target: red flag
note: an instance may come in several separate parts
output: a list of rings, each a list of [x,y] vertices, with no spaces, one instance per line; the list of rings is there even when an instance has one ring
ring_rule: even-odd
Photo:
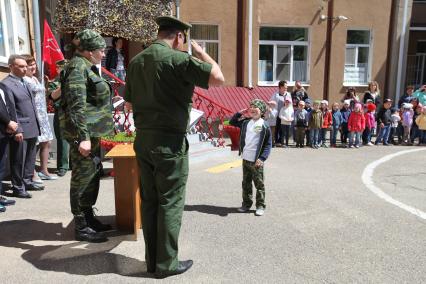
[[[54,36],[48,24],[46,19],[44,22],[44,32],[43,49],[42,53],[43,55],[42,59],[49,68],[50,79],[55,78],[58,74],[56,66],[56,62],[65,59]]]

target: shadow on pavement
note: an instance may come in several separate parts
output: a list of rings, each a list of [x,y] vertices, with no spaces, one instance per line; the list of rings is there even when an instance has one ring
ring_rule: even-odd
[[[225,207],[210,205],[185,205],[184,210],[187,211],[195,211],[207,214],[222,216],[223,217],[228,216],[228,214],[236,213],[240,214],[240,212],[238,212],[238,208],[232,207]]]
[[[124,241],[130,240],[131,236],[125,235],[118,235],[118,232],[112,232],[108,236],[108,242],[95,244],[84,242],[78,242],[74,240],[74,226],[72,222],[64,228],[61,223],[48,223],[41,221],[29,219],[6,221],[0,223],[0,246],[14,248],[19,248],[26,251],[22,254],[22,258],[41,270],[63,272],[80,275],[94,275],[106,273],[112,273],[124,276],[146,278],[151,277],[146,271],[146,263],[137,259],[109,252]]]

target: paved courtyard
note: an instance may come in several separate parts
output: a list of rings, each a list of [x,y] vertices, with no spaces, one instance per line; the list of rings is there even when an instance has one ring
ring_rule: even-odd
[[[254,210],[249,213],[236,213],[241,201],[241,170],[236,151],[225,157],[214,157],[191,165],[183,223],[180,239],[180,259],[194,259],[194,267],[183,275],[160,280],[150,279],[146,273],[143,239],[132,241],[130,236],[112,232],[108,243],[94,244],[74,241],[72,219],[69,210],[69,173],[62,179],[45,183],[46,190],[34,193],[31,200],[17,200],[17,204],[0,215],[0,274],[2,283],[141,283],[159,281],[175,283],[416,283],[426,283],[426,184],[426,148],[393,146],[356,149],[273,149],[270,159],[266,163],[266,193],[267,207],[264,217],[254,217]],[[104,221],[114,222],[114,203],[113,178],[102,179],[97,209]],[[398,156],[387,156],[400,152]]]

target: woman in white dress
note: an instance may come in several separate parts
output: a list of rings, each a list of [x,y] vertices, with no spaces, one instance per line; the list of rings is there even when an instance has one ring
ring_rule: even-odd
[[[30,55],[26,55],[27,69],[27,73],[24,79],[27,83],[30,90],[33,95],[40,127],[40,132],[42,133],[38,137],[38,146],[40,154],[40,170],[38,176],[43,180],[53,180],[59,177],[52,175],[48,172],[48,159],[49,155],[50,141],[53,140],[53,134],[49,122],[47,111],[46,102],[45,87],[40,83],[35,75],[37,71],[37,66],[34,57]]]

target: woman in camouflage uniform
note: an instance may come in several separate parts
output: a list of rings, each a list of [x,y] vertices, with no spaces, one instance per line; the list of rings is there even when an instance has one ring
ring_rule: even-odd
[[[111,108],[111,88],[101,76],[96,65],[100,63],[104,55],[105,41],[97,32],[86,29],[76,34],[73,44],[76,49],[76,53],[67,66],[62,74],[61,81],[61,100],[59,113],[60,119],[60,125],[64,138],[70,143],[70,156],[73,167],[71,180],[70,193],[71,210],[74,216],[76,239],[91,242],[98,242],[107,241],[103,232],[111,229],[111,225],[104,225],[94,218],[92,208],[97,199],[101,174],[100,159],[100,137],[112,134],[113,126]]]

